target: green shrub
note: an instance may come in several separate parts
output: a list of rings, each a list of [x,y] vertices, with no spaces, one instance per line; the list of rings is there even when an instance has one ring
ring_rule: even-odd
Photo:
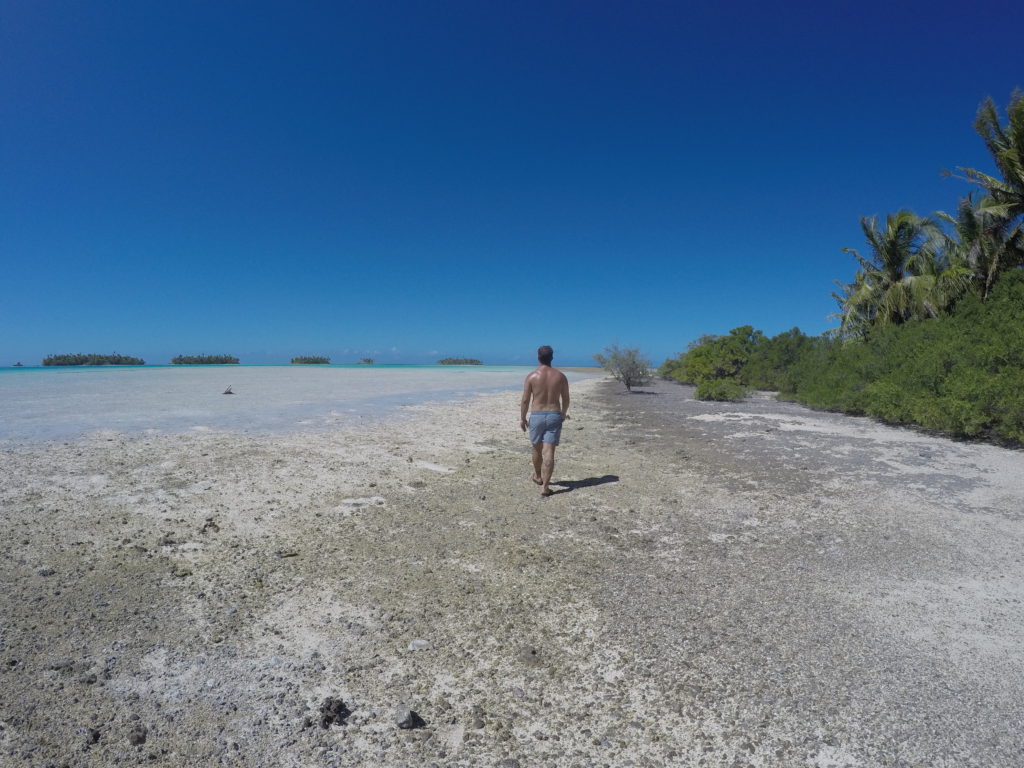
[[[777,391],[783,389],[787,371],[816,342],[796,327],[769,339],[762,336],[756,337],[751,345],[749,357],[742,370],[741,377],[746,384],[755,389]]]
[[[917,425],[951,434],[1024,443],[1024,268],[1003,273],[986,300],[973,293],[962,298],[952,314],[870,329],[863,338],[843,340],[829,336],[809,337],[794,329],[769,339],[747,325],[733,330],[728,336],[705,336],[691,346],[687,352],[663,362],[658,374],[673,380],[696,384],[696,396],[701,399],[728,400],[743,397],[750,387],[776,389],[784,399],[797,401],[811,407],[872,416],[888,422]]]
[[[735,328],[726,336],[705,335],[690,345],[687,352],[674,359],[666,360],[659,369],[659,374],[683,383],[697,384],[695,397],[708,400],[729,400],[743,398],[749,390],[743,375],[749,362],[757,349],[767,343],[762,332],[754,330],[750,325]]]
[[[683,360],[684,355],[680,355],[679,357],[666,359],[659,367],[656,372],[659,378],[670,380],[682,381],[685,374],[685,364]]]
[[[748,325],[733,329],[727,336],[714,337],[687,352],[683,362],[687,379],[698,384],[704,380],[738,377],[750,358],[756,346],[763,341],[763,334]]]
[[[810,346],[784,377],[786,395],[809,406],[870,415],[890,422],[918,424],[927,428],[967,436],[988,436],[1010,441],[1024,441],[1024,271],[1016,270],[1006,273],[994,286],[987,302],[972,294],[964,298],[953,315],[872,330],[865,339],[840,342],[822,340]]]
[[[695,391],[695,397],[702,400],[725,401],[733,401],[745,397],[748,393],[747,388],[733,378],[722,378],[718,379],[705,379],[698,382]]]

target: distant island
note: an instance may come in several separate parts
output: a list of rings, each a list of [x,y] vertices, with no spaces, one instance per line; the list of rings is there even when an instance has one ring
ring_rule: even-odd
[[[239,358],[227,355],[197,355],[195,356],[177,356],[171,360],[171,364],[176,365],[214,365],[239,364]]]
[[[296,357],[291,359],[291,364],[300,365],[323,365],[330,364],[330,358],[322,356],[303,356],[301,357]]]
[[[483,365],[481,360],[470,358],[445,358],[438,361],[438,365]]]
[[[373,365],[375,361],[374,360],[373,358],[364,358],[359,361],[359,364],[369,365]]]
[[[144,359],[116,354],[107,355],[91,354],[65,354],[63,355],[52,355],[45,358],[41,364],[45,366],[90,366],[113,365],[127,365],[136,366],[145,365]]]
[[[16,362],[13,367],[23,367],[23,364],[19,361],[20,362]]]

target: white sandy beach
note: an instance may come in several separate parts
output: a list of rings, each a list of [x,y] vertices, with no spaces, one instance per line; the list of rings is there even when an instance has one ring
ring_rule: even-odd
[[[696,404],[676,385],[656,385],[657,395],[624,395],[609,381],[577,382],[555,474],[562,492],[544,501],[529,481],[528,444],[518,429],[518,392],[487,393],[459,403],[409,407],[403,419],[274,435],[215,430],[169,434],[101,434],[82,439],[11,446],[0,452],[3,596],[0,601],[0,764],[15,766],[149,764],[167,766],[818,766],[1009,766],[1024,749],[1024,587],[1020,567],[1024,509],[1020,452],[947,440],[756,398],[741,405]],[[321,723],[328,698],[345,702],[337,723]],[[398,728],[396,709],[417,712],[422,727]]]

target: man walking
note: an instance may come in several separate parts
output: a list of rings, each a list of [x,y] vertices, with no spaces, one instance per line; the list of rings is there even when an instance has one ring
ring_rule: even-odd
[[[553,355],[552,346],[540,346],[537,352],[539,367],[526,377],[521,402],[521,414],[520,427],[525,432],[529,426],[529,436],[532,444],[533,482],[542,486],[541,495],[546,497],[552,495],[550,484],[554,466],[555,447],[559,444],[562,423],[567,419],[570,400],[568,381],[564,374],[551,366]]]

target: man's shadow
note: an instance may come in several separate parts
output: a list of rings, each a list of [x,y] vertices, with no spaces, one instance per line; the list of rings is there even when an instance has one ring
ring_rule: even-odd
[[[599,477],[593,477],[580,480],[572,480],[552,481],[551,485],[558,488],[552,488],[552,495],[570,492],[580,488],[591,487],[620,481],[618,476],[609,474]]]

